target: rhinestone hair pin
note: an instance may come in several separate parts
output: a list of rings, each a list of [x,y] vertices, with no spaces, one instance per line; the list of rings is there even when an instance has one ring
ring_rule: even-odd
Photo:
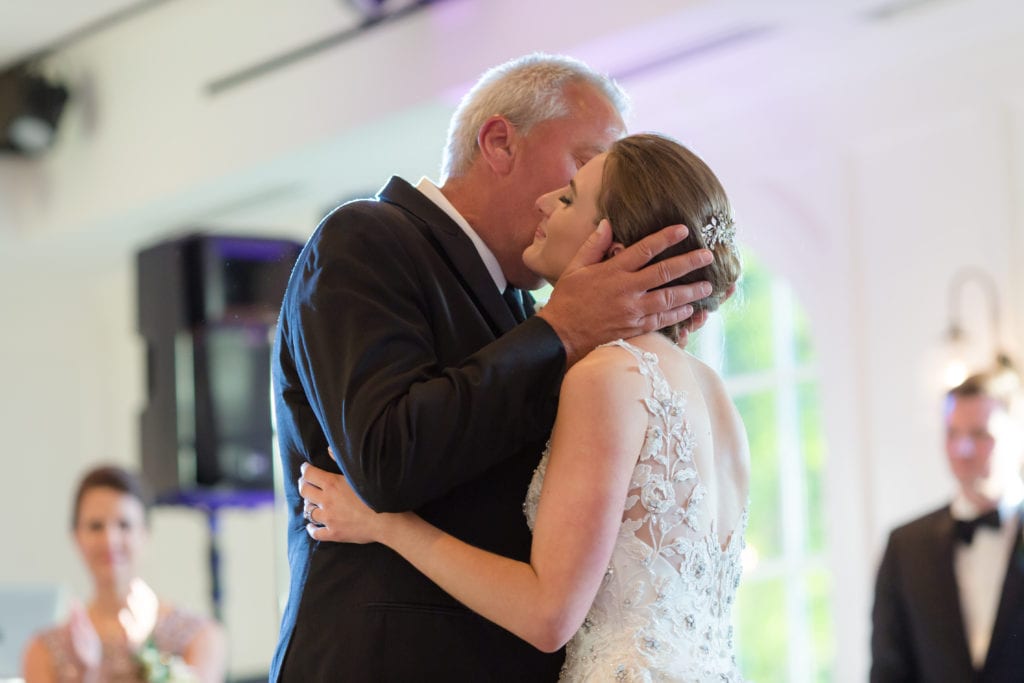
[[[732,247],[734,244],[735,230],[735,226],[731,217],[721,212],[717,212],[711,216],[708,223],[702,227],[700,231],[706,247],[713,250],[717,244],[723,244]]]

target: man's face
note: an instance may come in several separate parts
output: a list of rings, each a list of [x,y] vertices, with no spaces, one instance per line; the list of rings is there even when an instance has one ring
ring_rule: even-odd
[[[946,409],[946,452],[951,471],[965,493],[973,493],[994,501],[1000,498],[1009,481],[1019,476],[1022,457],[1021,426],[1016,424],[1002,404],[989,396],[948,397]]]
[[[518,257],[532,242],[541,217],[534,206],[538,198],[568,184],[578,170],[593,157],[607,150],[611,143],[623,135],[625,128],[620,116],[607,100],[590,87],[572,84],[566,91],[571,110],[570,115],[559,119],[546,121],[534,126],[522,140],[514,171],[511,177],[510,191],[515,193],[515,215],[511,217],[512,228],[507,247],[517,255],[506,274],[511,282],[521,287],[534,288],[540,284],[538,276],[530,271]]]

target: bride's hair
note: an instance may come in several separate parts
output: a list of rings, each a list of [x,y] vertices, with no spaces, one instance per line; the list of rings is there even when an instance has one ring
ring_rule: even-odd
[[[609,150],[604,166],[601,191],[598,200],[599,215],[610,220],[615,241],[627,246],[668,225],[683,224],[690,229],[686,239],[652,259],[653,263],[700,248],[708,248],[711,234],[719,237],[710,248],[714,255],[713,263],[665,285],[669,286],[707,280],[713,288],[710,295],[694,303],[694,310],[716,310],[740,276],[741,265],[737,246],[732,238],[732,214],[728,199],[717,177],[699,157],[678,142],[658,134],[635,134],[616,141]],[[675,339],[678,333],[677,325],[662,331]]]

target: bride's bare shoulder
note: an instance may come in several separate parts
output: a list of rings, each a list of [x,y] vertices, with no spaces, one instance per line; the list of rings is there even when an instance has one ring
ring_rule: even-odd
[[[619,372],[628,370],[637,366],[637,361],[632,352],[617,344],[608,344],[596,348],[591,351],[573,366],[567,374],[575,373],[579,374],[588,373]]]
[[[746,431],[740,416],[721,376],[711,367],[691,354],[687,353],[687,359],[708,410],[718,446],[718,450],[732,453],[741,465],[745,466],[749,459],[749,451]]]
[[[638,362],[631,352],[617,345],[606,345],[594,349],[568,370],[563,381],[563,393],[567,386],[600,395],[619,401],[626,399],[643,391],[644,379],[637,370]]]

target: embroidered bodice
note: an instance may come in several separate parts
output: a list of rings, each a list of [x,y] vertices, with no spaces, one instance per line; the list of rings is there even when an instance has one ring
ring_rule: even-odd
[[[734,660],[731,613],[741,573],[741,554],[747,517],[746,507],[735,529],[722,545],[715,527],[715,516],[705,499],[707,491],[694,462],[695,440],[685,417],[686,396],[672,389],[658,365],[657,356],[621,340],[615,343],[635,356],[640,374],[649,379],[650,395],[643,399],[648,415],[648,427],[632,477],[614,550],[598,594],[580,630],[567,645],[561,681],[631,681],[726,682],[743,681]],[[546,449],[531,483],[524,508],[529,526],[533,528],[549,455]]]

